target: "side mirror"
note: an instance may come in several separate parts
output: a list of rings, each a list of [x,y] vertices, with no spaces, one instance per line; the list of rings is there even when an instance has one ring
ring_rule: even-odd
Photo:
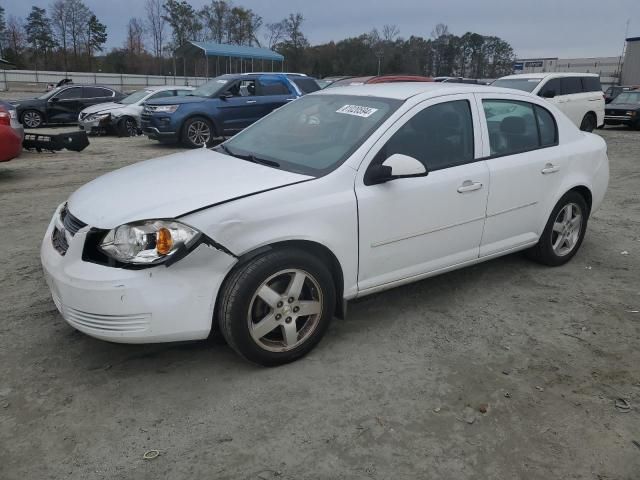
[[[232,98],[233,98],[233,94],[230,92],[225,92],[219,95],[219,97],[220,99],[225,100]]]
[[[553,98],[557,95],[556,94],[555,90],[547,90],[543,92],[542,97],[545,98]]]
[[[50,102],[54,103],[59,102],[60,99],[58,97],[54,97],[50,99]]]
[[[368,173],[368,180],[367,184],[378,184],[399,178],[408,178],[428,175],[428,173],[425,167],[421,162],[414,158],[403,154],[393,154],[385,160],[382,164],[372,166]]]

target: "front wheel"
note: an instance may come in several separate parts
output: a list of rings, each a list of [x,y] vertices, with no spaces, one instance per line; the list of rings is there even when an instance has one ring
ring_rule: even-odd
[[[553,210],[537,245],[528,251],[529,256],[540,263],[551,266],[557,266],[565,264],[577,253],[585,236],[589,212],[588,206],[583,196],[574,191],[570,191],[562,197]]]
[[[38,128],[43,125],[44,119],[43,115],[39,112],[35,110],[26,110],[22,115],[21,119],[21,123],[27,128]]]
[[[124,137],[132,137],[138,135],[138,129],[136,121],[130,117],[125,117],[118,122],[117,127],[117,131],[119,136]]]
[[[212,143],[214,136],[214,131],[213,126],[210,121],[204,118],[196,117],[187,120],[183,128],[182,141],[185,145],[191,148],[197,148],[210,145]]]
[[[326,331],[333,316],[335,304],[335,289],[332,275],[322,261],[300,250],[273,250],[255,258],[238,268],[225,283],[219,301],[217,315],[220,329],[228,344],[237,352],[250,361],[266,366],[273,366],[288,363],[301,357],[314,348]]]

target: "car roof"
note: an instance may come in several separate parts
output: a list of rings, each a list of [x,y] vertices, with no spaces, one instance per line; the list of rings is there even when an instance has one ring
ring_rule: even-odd
[[[517,74],[500,77],[498,80],[505,79],[537,79],[552,78],[575,77],[585,77],[583,76],[599,77],[599,74],[588,73],[562,72],[543,72],[539,73]]]
[[[340,95],[365,96],[403,100],[422,94],[428,94],[427,97],[436,97],[444,95],[471,93],[493,93],[512,94],[517,91],[519,95],[527,92],[475,84],[448,83],[434,82],[398,82],[396,83],[388,83],[370,84],[347,86],[339,86],[315,92],[311,95]]]
[[[178,89],[185,89],[192,90],[196,88],[192,86],[178,85],[162,85],[160,86],[148,86],[140,88],[140,90],[155,91],[160,91]]]

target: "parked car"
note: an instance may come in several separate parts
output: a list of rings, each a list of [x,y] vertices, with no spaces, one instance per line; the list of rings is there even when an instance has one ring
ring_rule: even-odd
[[[605,112],[605,125],[626,125],[636,130],[640,130],[640,89],[620,93],[612,102],[607,105]]]
[[[10,104],[6,102],[0,101],[0,162],[8,161],[19,156],[22,150],[22,143],[24,135],[24,131],[22,125],[18,122],[15,108]]]
[[[33,99],[23,99],[10,102],[17,108],[18,117],[25,128],[37,128],[47,124],[65,124],[76,123],[81,110],[92,105],[117,101],[124,97],[124,95],[108,86],[96,85],[81,85],[67,84],[61,87],[57,87],[41,96]]]
[[[195,88],[188,86],[151,86],[135,92],[115,102],[109,102],[91,106],[81,111],[78,117],[79,128],[90,133],[115,132],[122,136],[135,136],[141,129],[141,116],[144,102],[161,98],[173,98],[186,95]]]
[[[434,80],[430,77],[426,77],[414,75],[385,75],[381,76],[350,77],[332,82],[332,84],[327,86],[332,88],[346,86],[358,86],[366,84],[388,83],[411,82],[431,82]]]
[[[604,124],[604,98],[598,74],[574,73],[534,73],[532,74],[520,74],[503,77],[492,83],[492,86],[516,89],[526,91],[542,97],[554,104],[568,116],[581,130],[590,132]]]
[[[180,142],[192,148],[208,145],[217,137],[234,135],[275,109],[303,95],[310,88],[320,89],[313,78],[298,74],[260,73],[251,74],[232,74],[216,77],[184,97],[152,100],[146,102],[142,115],[142,131],[151,139],[167,142]]]
[[[436,77],[432,80],[436,82],[455,83],[460,83],[477,84],[482,83],[475,79],[461,77],[439,76],[441,77]]]
[[[640,86],[633,86],[629,85],[627,86],[611,86],[606,90],[604,94],[605,98],[605,103],[607,104],[614,100],[619,94],[631,90],[640,89]]]
[[[605,140],[596,135],[581,132],[553,104],[528,93],[489,87],[440,83],[370,85],[321,90],[279,109],[212,150],[201,149],[134,164],[105,175],[80,188],[56,209],[42,243],[41,260],[56,305],[70,326],[97,338],[118,342],[139,343],[202,339],[219,328],[231,347],[251,361],[270,366],[292,361],[310,351],[320,340],[333,316],[344,316],[346,301],[521,250],[546,266],[566,264],[579,250],[591,214],[599,208],[607,187],[609,171]]]

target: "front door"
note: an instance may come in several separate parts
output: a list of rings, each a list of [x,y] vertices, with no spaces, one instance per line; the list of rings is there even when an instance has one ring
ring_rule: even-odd
[[[82,94],[82,87],[77,86],[68,88],[56,94],[48,100],[47,107],[47,118],[49,123],[75,123],[80,109]]]
[[[237,80],[227,88],[223,94],[228,96],[219,100],[215,99],[218,108],[221,113],[221,119],[224,132],[224,135],[232,135],[242,130],[263,116],[260,98],[256,93],[256,81],[253,79]]]
[[[359,291],[364,292],[383,288],[478,258],[489,188],[489,175],[486,163],[481,158],[481,138],[477,107],[472,95],[452,95],[422,103],[405,114],[374,146],[360,167],[356,184],[359,218]],[[426,176],[396,179],[382,184],[367,185],[366,172],[373,165],[381,163],[395,152],[408,155],[422,162],[428,172]]]

